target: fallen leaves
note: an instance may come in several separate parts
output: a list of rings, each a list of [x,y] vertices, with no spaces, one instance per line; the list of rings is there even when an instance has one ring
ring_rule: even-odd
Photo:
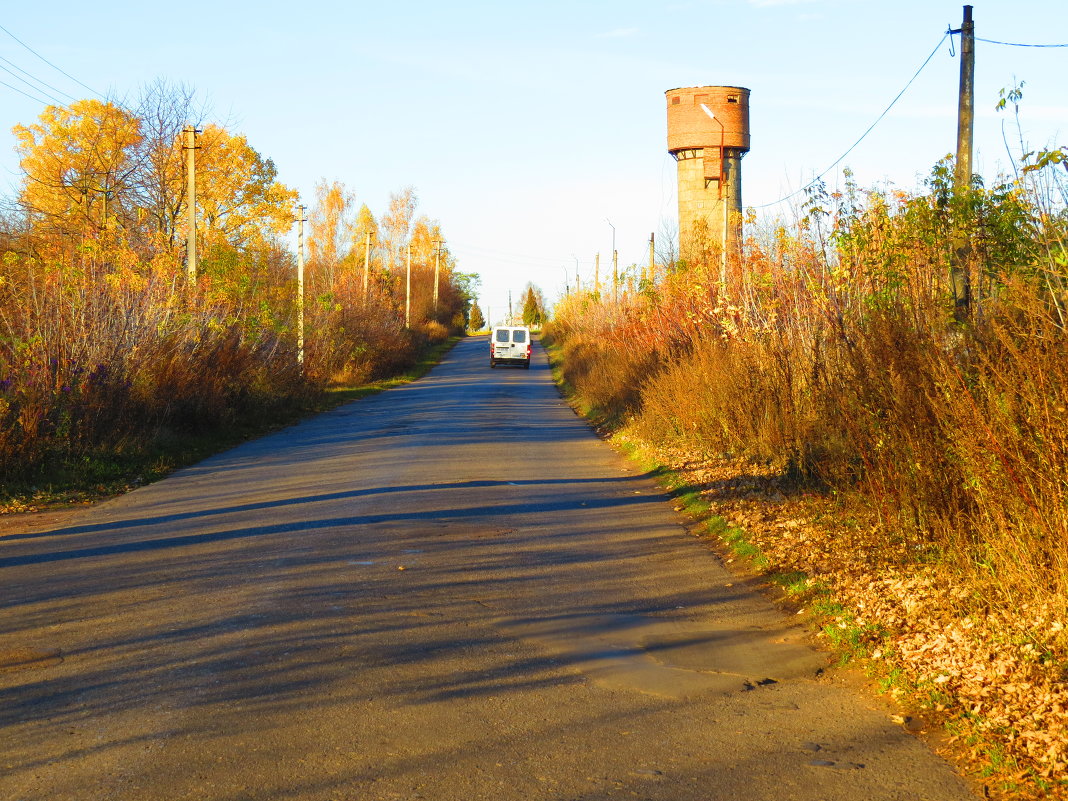
[[[770,573],[803,572],[811,585],[825,589],[831,608],[842,609],[821,624],[839,629],[860,628],[864,633],[873,670],[887,677],[887,692],[914,706],[922,706],[947,723],[960,758],[988,777],[990,793],[1015,798],[1068,799],[1068,666],[1068,643],[1062,611],[1040,603],[1017,602],[1012,608],[978,603],[989,591],[932,560],[923,560],[878,524],[857,511],[815,495],[783,494],[779,477],[770,468],[706,458],[682,450],[651,446],[623,432],[614,438],[678,473],[684,485],[698,488],[714,514],[745,531],[745,537],[768,559]]]

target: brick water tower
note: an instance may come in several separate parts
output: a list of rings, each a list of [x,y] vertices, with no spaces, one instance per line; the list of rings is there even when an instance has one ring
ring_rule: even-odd
[[[689,257],[695,247],[704,248],[711,245],[725,253],[736,252],[741,238],[741,160],[750,148],[749,112],[749,88],[723,86],[703,86],[673,89],[666,92],[668,148],[677,163],[680,253],[683,258]]]

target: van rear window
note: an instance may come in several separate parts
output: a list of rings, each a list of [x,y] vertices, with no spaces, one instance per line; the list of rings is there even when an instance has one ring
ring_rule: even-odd
[[[506,329],[501,329],[496,332],[496,341],[499,342],[505,343],[509,342],[509,331]]]
[[[518,343],[526,343],[526,331],[521,329],[513,331],[513,342]]]

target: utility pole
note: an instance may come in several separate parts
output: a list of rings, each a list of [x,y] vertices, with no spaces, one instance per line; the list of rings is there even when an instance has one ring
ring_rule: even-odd
[[[434,280],[433,307],[435,317],[438,311],[439,291],[440,261],[440,252],[442,240],[435,240],[435,267]]]
[[[513,325],[513,315],[512,294],[510,289],[508,295],[508,303],[509,313],[507,325]]]
[[[613,270],[613,304],[616,304],[618,300],[618,271],[616,245],[615,241],[616,235],[616,228],[607,217],[606,221],[612,229],[612,248]]]
[[[594,286],[594,290],[597,294],[600,292],[599,269],[599,251],[595,256],[595,267]]]
[[[411,325],[410,311],[411,309],[411,246],[409,242],[407,246],[406,267],[406,291],[405,314],[405,326],[410,329]]]
[[[973,6],[964,5],[962,27],[953,33],[961,33],[960,68],[956,165],[955,174],[955,190],[960,191],[969,187],[971,183],[974,121],[974,24],[972,16]]]
[[[370,257],[371,232],[367,231],[365,235],[365,255],[363,281],[363,298],[365,307],[368,303],[369,287]]]
[[[106,234],[108,219],[108,204],[110,192],[109,185],[109,171],[105,170],[104,172],[103,195],[103,229]]]
[[[613,303],[618,305],[618,288],[619,284],[618,269],[618,253],[613,247]]]
[[[961,37],[957,148],[954,182],[955,192],[959,198],[970,189],[972,178],[972,165],[974,117],[974,24],[972,16],[973,6],[964,5],[961,29],[950,33],[960,33]],[[951,282],[954,295],[955,317],[959,322],[968,315],[971,302],[971,289],[967,261],[969,249],[968,233],[958,228],[954,236],[951,266]]]
[[[192,125],[187,125],[183,131],[185,138],[187,186],[188,222],[187,249],[187,277],[190,285],[195,284],[197,275],[196,229],[196,196],[195,165],[196,135],[199,131]]]
[[[650,234],[649,247],[648,282],[651,288],[655,279],[655,232]]]
[[[297,273],[297,346],[298,350],[297,359],[300,365],[304,365],[304,223],[308,220],[305,216],[305,205],[298,205],[298,250]]]

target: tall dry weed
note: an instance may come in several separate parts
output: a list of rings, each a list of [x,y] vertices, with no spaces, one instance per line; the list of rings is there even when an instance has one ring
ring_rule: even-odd
[[[921,193],[862,191],[852,183],[838,196],[816,187],[796,224],[752,229],[742,258],[731,263],[726,285],[720,285],[717,263],[683,263],[646,292],[613,305],[591,295],[573,296],[559,308],[551,332],[563,348],[563,374],[590,406],[613,411],[647,439],[777,464],[787,472],[866,499],[882,524],[871,534],[874,558],[941,561],[985,587],[982,601],[1011,607],[1021,596],[1040,597],[1068,612],[1068,459],[1065,411],[1068,407],[1068,345],[1064,309],[1068,212],[1047,183],[1041,198],[1032,191],[1035,181],[1020,180],[987,190],[978,184],[963,195],[952,193],[951,164],[941,163]],[[967,321],[956,322],[950,267],[961,231],[967,232],[963,266],[972,280],[973,300]]]
[[[279,250],[251,255],[219,247],[210,251],[196,287],[189,287],[178,261],[161,255],[147,264],[119,241],[88,238],[75,245],[26,235],[4,254],[0,284],[0,478],[30,480],[52,465],[95,453],[140,448],[159,437],[211,431],[240,424],[243,420],[291,415],[331,382],[354,383],[394,374],[413,362],[421,343],[447,329],[408,330],[390,287],[377,282],[366,299],[354,275],[343,272],[306,301],[305,362],[297,361],[294,272],[291,257]]]

